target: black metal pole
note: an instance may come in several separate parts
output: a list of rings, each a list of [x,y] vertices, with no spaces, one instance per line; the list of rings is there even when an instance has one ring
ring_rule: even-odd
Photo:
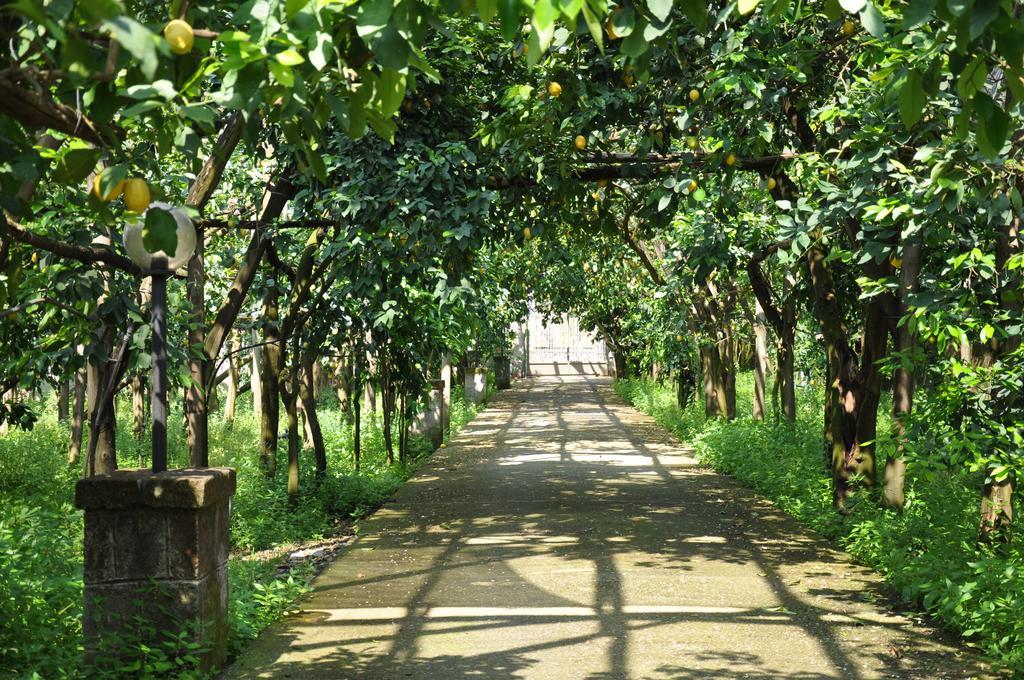
[[[152,345],[151,388],[152,432],[152,472],[157,473],[167,470],[167,392],[168,386],[166,344],[167,320],[167,282],[168,274],[165,258],[154,258],[152,265],[152,300],[151,311],[153,332]]]

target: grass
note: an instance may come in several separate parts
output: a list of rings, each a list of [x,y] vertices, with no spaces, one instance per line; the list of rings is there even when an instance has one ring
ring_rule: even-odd
[[[733,475],[818,532],[837,541],[857,559],[879,571],[908,604],[919,607],[965,637],[965,641],[1015,673],[1024,674],[1024,553],[1019,542],[993,547],[979,544],[977,530],[980,478],[964,472],[914,462],[908,463],[907,502],[903,513],[881,509],[874,494],[863,493],[850,516],[841,516],[832,510],[830,485],[823,461],[820,390],[804,390],[798,395],[799,413],[795,426],[756,421],[744,414],[732,422],[705,420],[697,403],[683,411],[676,405],[674,390],[647,380],[619,380],[614,388],[625,399],[694,447],[698,459],[719,471]],[[744,375],[738,380],[739,412],[752,413],[752,375]],[[880,417],[879,432],[889,431],[887,418]],[[891,445],[882,442],[879,449],[883,459]]]
[[[67,426],[56,421],[54,403],[39,404],[44,414],[32,431],[9,431],[0,435],[0,677],[61,678],[90,676],[189,677],[189,672],[176,669],[171,651],[181,651],[180,641],[171,640],[168,647],[142,651],[135,667],[83,665],[82,612],[82,513],[72,506],[74,489],[81,468],[68,465],[66,455],[69,434]],[[239,415],[231,424],[218,417],[210,418],[210,465],[236,468],[238,485],[232,508],[230,576],[230,647],[235,655],[267,626],[281,617],[306,590],[313,571],[301,566],[283,577],[278,574],[277,560],[262,551],[319,539],[337,530],[344,522],[370,513],[391,496],[429,452],[429,444],[416,437],[410,440],[411,464],[392,467],[387,464],[379,418],[367,418],[363,427],[361,472],[355,473],[351,461],[352,430],[328,394],[319,411],[328,453],[329,475],[319,482],[313,476],[312,452],[304,452],[301,464],[300,497],[296,503],[287,498],[283,459],[278,461],[280,474],[268,479],[258,469],[259,422],[248,403],[239,404]],[[118,454],[120,467],[148,466],[148,436],[138,442],[131,436],[128,403],[119,403]],[[451,415],[453,436],[484,407],[465,404],[460,387],[455,387]],[[168,428],[171,468],[187,465],[187,443],[183,426]],[[173,412],[170,423],[182,423],[180,412]]]

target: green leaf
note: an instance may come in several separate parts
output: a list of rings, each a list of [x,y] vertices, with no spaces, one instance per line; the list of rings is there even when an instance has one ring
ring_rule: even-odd
[[[1000,14],[1001,0],[978,0],[971,11],[970,20],[970,37],[972,41],[982,35],[985,30],[996,18]]]
[[[157,42],[157,36],[140,23],[126,16],[120,16],[103,22],[103,27],[110,31],[113,36],[138,62],[143,74],[151,80],[154,76],[158,65]]]
[[[309,42],[308,58],[312,66],[321,72],[332,59],[334,52],[333,40],[330,34],[323,32],[319,32],[315,35],[310,37]]]
[[[497,13],[497,0],[477,0],[477,12],[482,22],[486,24],[491,22]]]
[[[611,13],[609,19],[614,35],[618,38],[625,38],[629,36],[633,33],[636,21],[636,14],[632,6],[626,3],[625,7],[618,9]]]
[[[591,35],[597,44],[600,51],[603,53],[604,45],[603,46],[604,36],[600,20],[589,4],[585,2],[582,8],[583,17],[587,27]]]
[[[368,0],[360,4],[356,17],[357,34],[365,39],[381,32],[388,23],[392,15],[394,8],[393,0]]]
[[[128,176],[128,167],[119,164],[105,168],[102,172],[100,178],[100,189],[101,195],[106,196],[110,195],[119,182],[125,180]]]
[[[909,72],[900,91],[899,100],[899,110],[904,125],[909,129],[921,119],[927,99],[923,83],[923,76],[920,71],[914,69]]]
[[[737,7],[738,10],[741,15],[747,15],[752,13],[757,7],[761,0],[738,0]]]
[[[68,149],[61,157],[55,171],[55,178],[62,183],[69,184],[77,184],[86,178],[95,168],[101,155],[101,151],[85,145],[75,145]]]
[[[903,22],[902,26],[904,31],[922,24],[929,19],[936,6],[936,0],[912,0],[904,12]]]
[[[124,92],[128,97],[139,100],[160,97],[167,101],[171,101],[178,95],[177,91],[169,80],[161,79],[151,83],[135,85],[128,87]]]
[[[643,35],[643,30],[647,25],[645,18],[639,17],[631,33],[622,43],[619,49],[623,53],[632,58],[636,58],[645,53],[649,46]]]
[[[973,4],[973,0],[947,0],[946,4],[951,14],[955,17],[960,17],[970,9]]]
[[[287,0],[286,5],[286,18],[290,21],[309,4],[309,0]]]
[[[382,117],[389,118],[399,110],[406,93],[406,78],[405,74],[386,68],[380,75],[376,82],[376,95],[378,102],[378,109]]]
[[[208,106],[201,104],[189,104],[179,108],[181,114],[193,120],[202,124],[210,125],[214,124],[216,115],[214,111]]]
[[[681,6],[685,15],[692,24],[699,30],[704,30],[707,24],[708,18],[708,11],[704,0],[681,0]]]
[[[558,0],[558,7],[565,19],[570,22],[574,22],[578,16],[584,4],[584,0]]]
[[[646,0],[647,7],[656,18],[663,22],[667,20],[671,14],[672,4],[672,0]]]
[[[979,91],[974,98],[974,104],[978,120],[978,124],[975,132],[979,150],[991,159],[997,159],[1008,136],[1011,122],[1008,114],[985,93]]]
[[[405,68],[411,55],[411,49],[408,42],[394,25],[388,25],[371,41],[370,45],[376,61],[384,68],[398,70]]]
[[[173,255],[177,247],[177,224],[172,214],[168,211],[154,207],[146,211],[145,219],[142,230],[143,244],[147,251],[152,254],[162,251],[166,254]]]
[[[305,58],[293,48],[290,48],[276,54],[275,57],[278,62],[286,66],[297,66],[305,62]]]
[[[988,74],[988,67],[984,55],[978,54],[964,69],[961,73],[957,81],[957,91],[961,98],[968,99],[972,98],[976,92],[980,91],[984,87]]]
[[[885,36],[886,31],[883,19],[877,8],[873,3],[869,2],[860,14],[861,23],[870,34],[876,38],[881,38]]]
[[[519,29],[520,7],[520,0],[497,0],[497,5],[503,37],[507,40],[512,40],[515,36]]]
[[[276,61],[267,61],[267,65],[276,82],[287,88],[291,88],[294,84],[294,74],[291,69]]]
[[[554,31],[555,25],[555,21],[559,15],[559,9],[549,0],[536,0],[534,7],[531,23],[537,36],[537,40],[540,51],[545,51],[550,46]]]

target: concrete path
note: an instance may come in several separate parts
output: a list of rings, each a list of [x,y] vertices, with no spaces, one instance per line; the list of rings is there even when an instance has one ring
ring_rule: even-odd
[[[555,377],[503,393],[446,449],[442,451],[380,511],[361,524],[360,537],[319,578],[301,613],[268,630],[230,670],[228,677],[423,679],[639,679],[742,678],[771,679],[961,678],[987,675],[950,641],[886,609],[877,578],[727,477],[703,469],[665,431],[613,395],[608,380]]]

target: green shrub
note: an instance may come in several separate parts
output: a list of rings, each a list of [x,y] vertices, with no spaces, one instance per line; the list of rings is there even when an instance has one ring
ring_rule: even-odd
[[[71,506],[80,468],[66,463],[68,429],[55,421],[52,402],[35,409],[46,414],[30,432],[11,430],[0,437],[0,676],[57,678],[87,675],[99,677],[195,677],[186,658],[196,650],[186,650],[180,631],[161,644],[143,649],[127,663],[106,653],[88,670],[82,664],[82,514]],[[300,467],[300,494],[294,499],[288,498],[285,474],[267,478],[258,466],[259,420],[250,412],[240,412],[233,423],[210,418],[210,465],[236,468],[238,484],[232,507],[232,557],[229,563],[231,648],[234,654],[286,611],[307,588],[312,571],[302,565],[281,577],[275,559],[248,556],[252,553],[320,538],[337,529],[341,522],[366,515],[390,498],[430,451],[430,443],[412,436],[407,464],[387,464],[379,414],[370,414],[363,422],[361,468],[356,474],[352,461],[352,427],[335,407],[319,410],[328,457],[328,476],[316,480],[311,452],[303,451]],[[117,453],[122,466],[149,466],[148,434],[140,441],[131,434],[130,404],[125,399],[118,403]],[[169,427],[169,460],[172,468],[188,466],[187,439],[183,426]],[[482,408],[465,406],[457,389],[452,409],[453,432],[464,426]],[[182,424],[181,412],[173,411],[168,422]],[[107,647],[134,643],[110,638]],[[283,455],[279,454],[279,471],[284,469]],[[186,652],[177,662],[175,652]]]

